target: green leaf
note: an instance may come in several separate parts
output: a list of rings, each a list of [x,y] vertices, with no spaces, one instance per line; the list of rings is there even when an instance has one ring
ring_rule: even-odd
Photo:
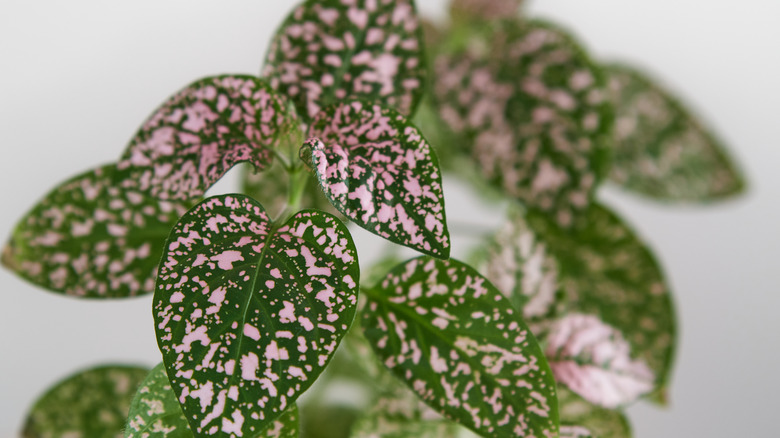
[[[557,381],[566,385],[583,398],[597,405],[612,409],[634,402],[641,396],[650,393],[654,387],[655,375],[642,358],[632,359],[630,346],[619,331],[601,321],[597,316],[571,312],[554,323],[547,336],[545,354]]]
[[[713,201],[737,195],[744,190],[744,179],[721,143],[690,111],[667,92],[641,73],[631,68],[618,65],[608,65],[605,69],[609,76],[610,95],[616,110],[616,118],[614,130],[614,158],[610,179],[627,189],[659,200],[683,202],[700,201]]]
[[[225,195],[207,199],[185,215],[171,233],[161,265],[154,300],[154,313],[158,341],[172,386],[197,437],[225,432],[241,423],[240,431],[248,436],[261,431],[314,382],[326,365],[353,319],[356,306],[359,272],[356,251],[345,226],[333,216],[317,211],[301,211],[284,224],[272,224],[260,203],[241,195]],[[220,417],[233,418],[231,423],[224,423]]]
[[[465,49],[440,55],[434,63],[433,97],[440,116],[460,141],[460,149],[471,155],[484,177],[509,195],[525,203],[528,208],[544,212],[562,226],[570,226],[578,214],[587,209],[596,186],[607,170],[612,113],[606,94],[606,82],[603,75],[573,39],[553,26],[535,21],[518,20],[497,21],[488,32],[477,33]]]
[[[148,369],[139,367],[111,365],[85,370],[70,376],[58,383],[37,400],[28,415],[21,436],[25,438],[70,437],[122,437],[122,430],[125,424],[130,404],[138,386],[148,373]]]
[[[440,258],[449,258],[450,244],[446,223],[440,171],[436,155],[418,130],[400,114],[394,110],[355,101],[351,101],[325,109],[314,119],[309,131],[311,138],[306,144],[311,150],[312,164],[324,192],[334,206],[348,218],[367,230],[391,241]]]
[[[117,165],[120,172],[115,179],[117,185],[139,189],[161,199],[176,199],[195,200],[237,163],[248,161],[260,170],[270,163],[272,146],[289,132],[286,101],[263,81],[255,77],[242,75],[226,75],[205,78],[192,83],[172,97],[153,113],[137,132]]]
[[[150,372],[141,384],[130,406],[126,427],[124,433],[124,438],[156,438],[160,437],[175,438],[190,438],[194,436],[189,427],[187,420],[171,387],[162,362]]]
[[[575,229],[563,230],[539,214],[528,214],[527,219],[531,227],[546,244],[559,263],[561,287],[567,300],[567,311],[595,315],[604,323],[619,331],[630,344],[631,358],[643,360],[655,376],[654,387],[662,391],[667,383],[672,364],[676,336],[675,315],[669,289],[659,266],[651,252],[628,227],[615,215],[602,206],[594,204]]]
[[[545,322],[554,318],[561,311],[559,291],[559,273],[558,262],[551,254],[544,241],[540,240],[520,213],[512,212],[509,219],[491,240],[488,246],[486,259],[483,263],[485,276],[514,304],[515,308],[522,310],[523,318],[528,322],[536,336],[540,334],[531,322]]]
[[[73,296],[92,298],[117,298],[133,296],[152,292],[157,269],[165,240],[178,217],[190,207],[182,202],[157,200],[137,190],[119,188],[111,184],[116,168],[112,165],[107,165],[77,176],[63,183],[48,194],[18,223],[10,240],[3,250],[2,263],[28,281],[52,291]]]
[[[422,438],[454,438],[458,436],[459,428],[456,424],[443,418],[420,401],[418,397],[410,390],[393,379],[392,389],[378,396],[370,408],[352,427],[350,438],[405,438],[409,437]]]
[[[263,74],[274,87],[292,99],[304,120],[309,121],[324,107],[352,98],[380,102],[393,107],[407,116],[412,114],[422,94],[425,71],[425,64],[422,52],[423,40],[413,0],[371,1],[309,0],[296,8],[281,26],[271,44]]]
[[[540,347],[520,317],[501,293],[476,271],[461,262],[418,258],[399,266],[389,273],[377,289],[365,291],[368,300],[362,323],[365,335],[384,364],[434,409],[486,437],[556,436],[558,431],[558,414],[554,380]]]
[[[558,393],[559,409],[561,421],[561,433],[560,438],[632,438],[630,425],[625,415],[619,411],[602,408],[589,403],[564,387],[558,386]]]
[[[165,370],[164,364],[161,363],[152,370],[141,385],[130,407],[127,426],[125,430],[125,438],[190,438],[194,436],[189,426],[179,403],[172,389]],[[298,412],[297,405],[293,404],[257,437],[262,438],[298,438]],[[237,420],[233,418],[228,420]]]
[[[450,8],[450,12],[454,19],[463,19],[472,20],[476,19],[483,20],[496,20],[516,16],[523,0],[452,0]]]

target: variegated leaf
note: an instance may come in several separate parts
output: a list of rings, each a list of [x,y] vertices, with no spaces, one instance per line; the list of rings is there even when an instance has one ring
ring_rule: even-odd
[[[436,155],[418,130],[399,113],[376,104],[365,104],[356,100],[327,108],[314,119],[309,131],[311,138],[306,144],[311,150],[311,162],[324,192],[334,206],[348,218],[369,231],[391,241],[440,258],[448,258],[450,249],[449,235],[446,224],[440,171]]]
[[[529,208],[543,211],[564,227],[572,224],[575,216],[587,208],[597,183],[606,172],[609,150],[607,144],[612,118],[612,113],[606,94],[604,77],[572,38],[552,26],[535,21],[504,20],[496,23],[487,34],[475,35],[477,40],[462,51],[439,55],[434,65],[436,80],[433,85],[433,93],[440,116],[459,141],[461,148],[471,154],[483,176],[511,196],[521,200]]]
[[[148,369],[137,367],[112,365],[98,367],[82,371],[67,378],[58,383],[37,400],[29,413],[21,434],[22,438],[46,438],[65,437],[74,438],[111,437],[122,438],[122,432],[131,402],[138,386],[148,373]]]
[[[630,346],[619,331],[603,322],[597,316],[575,313],[569,313],[555,323],[547,337],[546,355],[557,381],[564,384],[583,398],[597,405],[612,409],[632,402],[653,389],[656,376],[642,359],[632,359]]]
[[[425,73],[420,26],[413,0],[308,0],[296,8],[286,20],[272,42],[263,73],[274,87],[290,97],[305,120],[311,120],[323,107],[352,98],[381,102],[395,108],[405,115],[412,114],[421,96]]]
[[[506,296],[511,300],[517,309],[521,309],[525,320],[530,323],[548,320],[555,317],[559,310],[560,300],[555,298],[559,290],[559,276],[558,263],[547,248],[546,244],[540,240],[519,212],[512,212],[509,219],[492,239],[487,250],[487,257],[484,263],[485,276]],[[532,330],[536,336],[540,334],[531,323]]]
[[[561,419],[560,438],[632,438],[631,428],[627,418],[623,413],[617,410],[605,409],[587,402],[563,386],[558,386],[558,394],[560,418]]]
[[[130,143],[116,167],[121,171],[116,178],[116,184],[141,190],[161,199],[178,199],[195,200],[237,163],[249,162],[261,170],[271,161],[271,149],[280,137],[288,133],[287,103],[283,97],[271,90],[265,82],[255,77],[242,75],[226,75],[202,79],[187,86],[158,108],[142,126]]]
[[[164,365],[161,363],[152,370],[140,386],[136,395],[130,407],[127,426],[124,433],[125,438],[190,438],[194,437],[186,418],[176,397],[171,387]],[[260,434],[257,438],[297,438],[299,429],[298,410],[296,405],[292,404],[289,408]]]
[[[610,176],[613,181],[630,190],[664,201],[711,201],[736,195],[743,191],[745,182],[719,140],[678,101],[637,70],[617,65],[610,65],[605,68],[609,78],[609,90],[616,112],[616,121],[614,129],[614,160]]]
[[[492,20],[510,18],[517,15],[520,6],[524,0],[452,0],[450,8],[451,14],[454,18]]]
[[[632,358],[644,361],[655,376],[654,388],[662,393],[665,389],[671,369],[676,337],[675,313],[669,290],[659,266],[651,252],[619,218],[602,206],[594,204],[582,218],[582,222],[573,230],[563,230],[539,214],[528,214],[527,219],[530,226],[547,245],[553,256],[558,260],[561,276],[560,282],[566,301],[567,311],[594,315],[620,332],[629,343]]]
[[[262,207],[250,198],[240,195],[224,195],[207,199],[185,215],[171,233],[161,265],[154,300],[154,311],[158,341],[172,386],[196,436],[235,436],[257,434],[276,418],[311,385],[327,364],[340,340],[352,322],[356,306],[359,275],[356,251],[345,226],[333,216],[317,211],[301,211],[284,224],[272,224]]]
[[[350,438],[405,438],[409,437],[422,438],[454,438],[458,436],[459,428],[456,424],[443,418],[429,407],[422,403],[416,395],[409,389],[393,379],[391,388],[376,398],[371,407],[352,427]]]
[[[117,298],[138,295],[152,292],[165,240],[176,221],[189,206],[179,201],[160,201],[134,189],[124,189],[111,185],[116,167],[108,165],[77,176],[65,182],[44,197],[18,224],[3,253],[2,260],[3,264],[27,280],[49,290],[73,296],[92,298]]]
[[[163,364],[161,363],[150,372],[140,385],[130,406],[124,433],[124,438],[190,438],[194,437],[189,427],[187,420],[175,395],[172,390]]]
[[[423,257],[411,260],[390,272],[378,288],[364,291],[369,298],[363,318],[364,333],[387,368],[411,387],[431,407],[485,437],[528,437],[557,436],[558,416],[553,376],[536,340],[507,300],[480,274],[466,265],[453,260],[443,261]]]

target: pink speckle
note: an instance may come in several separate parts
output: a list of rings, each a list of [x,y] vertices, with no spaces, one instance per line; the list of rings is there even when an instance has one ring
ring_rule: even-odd
[[[217,266],[221,269],[225,270],[229,270],[233,269],[233,263],[237,261],[243,261],[244,258],[241,252],[234,250],[227,250],[220,254],[211,257],[210,260],[217,262]]]
[[[285,323],[290,323],[296,321],[295,312],[295,308],[294,304],[288,301],[283,301],[284,308],[279,311],[279,316],[280,322]]]
[[[256,341],[260,339],[261,335],[258,329],[252,325],[248,323],[244,324],[243,334],[246,336]]]

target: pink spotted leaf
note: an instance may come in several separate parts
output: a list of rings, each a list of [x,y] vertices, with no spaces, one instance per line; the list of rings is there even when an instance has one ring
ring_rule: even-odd
[[[154,300],[154,312],[158,341],[171,385],[196,436],[252,436],[267,427],[313,383],[327,364],[355,315],[359,272],[355,248],[345,226],[333,216],[319,211],[301,211],[283,224],[273,224],[260,204],[244,195],[224,195],[207,199],[183,216],[170,235],[161,264]],[[222,417],[235,419],[229,425]]]
[[[166,374],[165,366],[161,363],[153,369],[141,384],[130,406],[127,422],[124,432],[124,438],[148,438],[152,437],[181,438],[193,438],[194,436]],[[257,438],[297,438],[299,434],[299,428],[298,409],[296,404],[291,404],[286,411],[269,425]],[[235,416],[224,420],[228,426],[236,427],[237,423],[241,421],[241,417]]]
[[[376,288],[364,290],[368,299],[362,321],[364,334],[385,366],[410,387],[433,409],[485,437],[550,437],[558,435],[558,410],[554,379],[540,346],[520,316],[494,286],[469,266],[454,260],[444,261],[422,256],[402,264],[392,270]]]
[[[293,100],[299,113],[307,121],[313,119],[322,108],[347,99],[355,98],[382,103],[395,108],[405,115],[411,115],[421,97],[425,73],[421,27],[413,0],[307,0],[290,14],[277,33],[268,52],[263,74],[275,88]]]
[[[591,403],[611,409],[626,405],[649,393],[654,389],[655,377],[653,372],[643,360],[632,358],[629,344],[618,330],[602,322],[597,316],[575,313],[571,313],[556,321],[547,337],[547,346],[545,352],[557,381],[565,385],[578,395]]]
[[[530,209],[542,211],[562,226],[571,226],[576,216],[588,208],[597,184],[607,172],[612,111],[607,98],[605,78],[573,38],[553,26],[536,21],[515,19],[496,22],[487,33],[474,35],[474,43],[462,50],[441,53],[433,63],[437,80],[432,85],[433,105],[458,149],[471,156],[483,178],[508,195],[521,201]]]
[[[194,200],[201,196],[234,165],[247,161],[259,169],[266,167],[271,159],[271,150],[279,140],[288,134],[289,120],[286,101],[263,81],[255,77],[242,75],[226,75],[205,78],[190,84],[172,97],[153,113],[136,133],[116,167],[120,170],[115,184],[147,192],[156,198]]]
[[[573,229],[563,229],[540,213],[530,213],[525,216],[529,227],[557,261],[559,269],[559,283],[565,311],[595,315],[602,321],[620,332],[629,344],[632,357],[642,360],[651,370],[655,377],[653,398],[662,403],[672,366],[676,341],[675,311],[670,290],[659,265],[651,251],[623,220],[603,206],[595,204],[579,218],[582,222]]]
[[[107,165],[77,176],[63,183],[48,194],[21,219],[3,252],[2,263],[24,279],[49,290],[70,296],[90,298],[120,298],[152,293],[159,262],[167,236],[178,218],[189,208],[189,204],[177,201],[162,201],[136,189],[116,187],[113,182],[116,171],[115,165]]]
[[[323,190],[333,206],[352,221],[371,232],[391,241],[439,258],[448,258],[450,249],[450,242],[446,222],[440,171],[435,153],[416,127],[394,110],[356,101],[351,101],[330,107],[318,114],[310,127],[309,134],[312,138],[305,145],[310,149],[312,166]]]
[[[715,201],[737,195],[744,191],[745,183],[742,175],[718,138],[681,103],[647,77],[633,68],[617,65],[609,65],[604,68],[608,75],[610,96],[615,107],[616,115],[614,130],[614,157],[610,178],[628,190],[663,201],[680,202],[700,202]]]

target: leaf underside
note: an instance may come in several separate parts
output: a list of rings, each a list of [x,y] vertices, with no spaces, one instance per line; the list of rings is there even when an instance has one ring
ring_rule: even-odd
[[[158,341],[172,386],[196,436],[220,435],[235,427],[236,422],[224,423],[221,418],[241,418],[242,433],[252,435],[262,430],[311,385],[329,361],[338,343],[352,322],[356,306],[359,275],[356,252],[345,226],[333,216],[317,211],[301,211],[284,224],[272,224],[261,205],[244,195],[224,195],[207,199],[182,217],[170,235],[160,269],[154,301],[154,311]]]
[[[75,374],[58,383],[37,400],[28,415],[21,436],[27,438],[70,437],[74,438],[109,437],[122,438],[122,432],[131,402],[138,386],[148,374],[148,368],[112,365],[93,368]]]
[[[165,240],[179,216],[187,210],[188,205],[182,202],[157,200],[137,190],[118,188],[112,184],[116,166],[108,165],[77,176],[65,182],[44,197],[18,224],[3,253],[2,263],[24,278],[46,289],[67,295],[90,298],[119,298],[151,293]]]
[[[597,184],[606,172],[609,152],[607,143],[612,121],[612,113],[606,94],[606,82],[603,75],[571,37],[547,24],[516,19],[496,22],[487,35],[475,35],[476,41],[463,50],[439,55],[434,63],[436,80],[432,86],[434,100],[439,116],[452,132],[451,136],[477,164],[482,175],[509,195],[520,200],[530,209],[542,211],[562,226],[572,225],[575,216],[587,208]]]
[[[325,109],[315,118],[309,130],[312,165],[322,188],[332,205],[353,222],[373,233],[391,241],[439,258],[448,258],[450,249],[449,235],[446,224],[440,169],[434,152],[417,129],[395,110],[356,101],[351,101]]]
[[[152,370],[141,384],[130,407],[127,425],[124,438],[190,438],[194,436],[168,379],[164,365],[161,363]],[[298,409],[294,403],[279,417],[256,437],[261,438],[298,438]],[[235,423],[238,419],[234,416],[231,420]]]
[[[644,361],[656,377],[654,388],[661,390],[666,386],[671,368],[675,345],[676,333],[675,314],[670,292],[660,268],[650,251],[618,217],[604,207],[595,203],[582,218],[581,224],[575,230],[563,230],[537,214],[528,214],[527,219],[530,226],[547,245],[551,253],[558,261],[561,274],[560,282],[567,311],[593,315],[622,334],[630,345],[632,358]]]
[[[684,107],[666,92],[654,84],[640,73],[630,68],[616,65],[609,65],[604,68],[608,75],[610,95],[616,111],[613,160],[610,176],[611,180],[629,190],[663,201],[692,202],[714,201],[736,195],[744,191],[744,180],[719,140]]]
[[[263,81],[255,77],[244,75],[224,75],[201,79],[191,84],[173,96],[152,114],[135,135],[117,165],[116,185],[140,190],[160,199],[195,200],[201,196],[232,167],[241,162],[249,162],[260,170],[271,162],[271,151],[281,136],[287,133],[287,104],[285,99],[274,91]]]
[[[347,99],[355,98],[382,103],[395,108],[405,115],[412,115],[421,95],[425,72],[420,25],[413,2],[409,0],[346,1],[334,0],[309,0],[296,8],[281,26],[272,42],[267,56],[263,74],[275,88],[292,99],[305,121],[310,121],[322,108]]]
[[[362,322],[365,335],[386,367],[409,386],[431,407],[485,437],[524,436],[556,436],[558,427],[557,402],[553,377],[542,352],[533,336],[509,303],[487,280],[465,264],[452,260],[446,262],[428,258],[417,258],[395,268],[375,290],[365,292],[369,298]]]

